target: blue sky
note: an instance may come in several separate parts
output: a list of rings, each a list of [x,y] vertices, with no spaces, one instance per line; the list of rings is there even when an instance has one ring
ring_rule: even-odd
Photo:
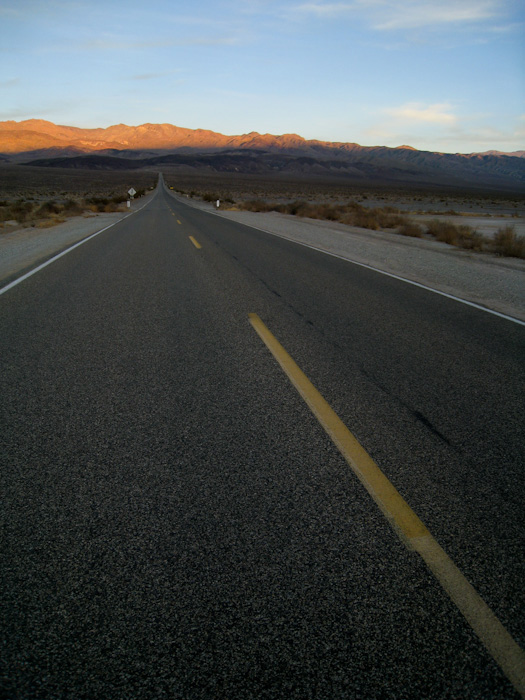
[[[508,151],[525,149],[525,3],[521,0],[213,0],[198,1],[74,0],[0,0],[0,120],[38,118],[78,127],[106,127],[114,124],[171,123],[181,127],[209,129],[227,134],[258,133],[298,133],[304,138],[392,146],[406,144],[425,150],[468,153],[493,149]]]

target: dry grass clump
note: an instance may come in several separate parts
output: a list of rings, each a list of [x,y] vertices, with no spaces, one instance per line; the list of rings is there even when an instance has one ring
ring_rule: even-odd
[[[509,225],[499,229],[494,238],[493,243],[493,249],[496,254],[509,257],[525,258],[525,239],[521,238],[516,234],[514,226]]]
[[[483,236],[467,225],[458,225],[446,220],[445,221],[435,219],[427,222],[427,233],[439,241],[458,247],[470,250],[481,251],[486,248],[487,241]]]
[[[46,228],[50,228],[61,223],[65,223],[65,219],[60,217],[53,217],[52,219],[42,220],[35,224],[36,228],[42,229]]]
[[[407,222],[407,218],[396,211],[391,207],[386,207],[366,208],[356,204],[352,209],[348,222],[352,225],[373,230],[392,229],[398,229]]]
[[[121,206],[127,201],[127,197],[120,195],[110,197],[98,196],[94,196],[86,198],[84,208],[96,212],[104,212],[108,213],[121,211],[125,208]],[[135,196],[141,196],[144,194],[144,190],[139,190]]]
[[[62,211],[62,207],[53,200],[48,201],[44,202],[33,212],[33,217],[37,219],[48,218],[60,213]]]
[[[398,227],[397,232],[401,235],[409,237],[419,238],[423,237],[424,231],[422,226],[414,222],[407,220]]]
[[[31,202],[21,199],[14,202],[8,202],[4,201],[0,203],[0,222],[3,222],[13,220],[20,222],[25,222],[29,217],[33,209],[33,205]]]
[[[262,200],[250,200],[237,204],[238,208],[245,211],[256,212],[265,212],[274,211],[274,205],[266,203]]]

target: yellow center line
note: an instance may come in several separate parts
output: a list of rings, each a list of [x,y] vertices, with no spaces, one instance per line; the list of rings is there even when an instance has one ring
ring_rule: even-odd
[[[197,249],[200,249],[202,247],[198,242],[193,236],[189,236],[189,238],[193,244]]]
[[[275,337],[256,314],[249,314],[250,323],[263,341],[312,412],[405,544],[419,554],[518,692],[525,698],[525,654],[498,619],[431,534],[423,523],[376,464]]]
[[[182,222],[181,221],[177,219],[177,223],[180,225],[182,225]]]

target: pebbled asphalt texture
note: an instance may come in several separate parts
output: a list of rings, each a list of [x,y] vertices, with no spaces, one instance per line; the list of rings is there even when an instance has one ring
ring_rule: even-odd
[[[289,242],[184,206],[161,187],[146,208],[62,258],[0,297],[1,400],[1,697],[91,699],[169,698],[178,700],[518,698],[516,692],[417,555],[409,551],[397,537],[250,326],[247,314],[259,315],[346,423],[518,642],[524,645],[523,538],[523,368],[524,328]],[[203,245],[197,251],[188,235]]]

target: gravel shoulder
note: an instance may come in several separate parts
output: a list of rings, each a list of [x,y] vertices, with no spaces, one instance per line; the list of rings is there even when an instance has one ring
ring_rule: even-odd
[[[211,204],[176,196],[169,193],[184,203],[291,240],[305,244],[352,261],[367,265],[430,287],[513,317],[525,321],[525,261],[460,250],[446,244],[431,240],[407,238],[393,233],[371,231],[338,223],[299,218],[274,212],[258,213],[239,211],[217,211]]]

